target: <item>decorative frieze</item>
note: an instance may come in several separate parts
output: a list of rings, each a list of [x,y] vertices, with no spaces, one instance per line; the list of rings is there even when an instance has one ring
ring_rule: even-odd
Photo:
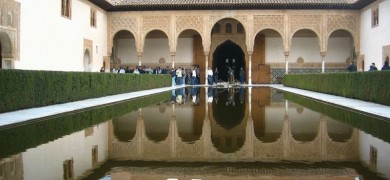
[[[253,32],[257,33],[256,32],[263,29],[273,29],[277,31],[283,36],[284,22],[284,16],[282,15],[256,15],[254,16],[253,27]]]
[[[165,33],[169,33],[170,31],[170,17],[168,16],[144,16],[142,17],[143,27],[143,32],[146,32],[150,30],[156,29],[164,31]],[[168,36],[170,35],[168,34],[167,34]]]
[[[291,37],[297,30],[304,29],[310,29],[316,32],[316,33],[320,33],[321,31],[321,15],[290,15],[289,17],[289,21]]]
[[[125,29],[130,31],[134,33],[138,33],[138,27],[137,29],[138,22],[136,18],[134,17],[119,16],[115,16],[110,19],[111,23],[110,24],[111,31],[110,33],[112,38],[115,32],[116,34],[119,30],[123,30]]]
[[[176,32],[179,33],[183,31],[184,30],[189,29],[193,29],[197,31],[201,34],[203,33],[203,16],[177,16],[176,19]]]
[[[357,27],[358,21],[358,17],[354,15],[328,15],[327,18],[327,35],[329,36],[331,32],[332,32],[339,29],[349,30],[350,32],[357,33],[357,31],[358,25]]]

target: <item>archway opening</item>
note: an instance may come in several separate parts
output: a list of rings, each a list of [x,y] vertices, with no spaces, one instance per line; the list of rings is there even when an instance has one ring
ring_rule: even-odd
[[[84,71],[86,72],[90,72],[91,70],[91,62],[90,53],[88,49],[86,49],[84,53],[83,63]]]
[[[321,62],[322,58],[320,52],[319,38],[316,33],[312,30],[308,29],[302,29],[295,32],[291,40],[291,48],[289,58],[289,63],[291,68],[289,71],[292,73],[310,73],[317,72],[317,73],[321,72],[322,65]]]
[[[0,68],[3,68],[3,60],[10,60],[13,58],[12,51],[12,45],[11,41],[9,37],[6,33],[2,32],[0,32]],[[12,61],[8,61],[8,63],[5,63],[4,68],[11,68],[11,64],[9,63]]]
[[[137,64],[138,60],[135,43],[135,39],[134,35],[130,32],[126,30],[122,30],[118,32],[114,35],[113,42],[113,46],[112,57],[111,61],[112,61],[111,67],[114,68],[118,68],[121,66],[127,66]]]
[[[183,71],[183,76],[185,79],[185,83],[188,84],[190,83],[191,73],[191,71],[195,65],[198,66],[204,64],[205,55],[204,54],[202,39],[201,35],[196,31],[191,29],[189,29],[181,32],[178,37],[177,42],[176,52],[175,59],[175,67],[179,67],[184,68],[185,72],[185,74]],[[205,74],[201,73],[201,77],[205,76],[203,75]]]
[[[216,89],[218,92],[218,101],[213,101],[212,105],[213,117],[219,125],[227,130],[234,128],[242,122],[245,115],[246,106],[245,105],[245,101],[246,89],[242,88],[239,89],[235,88],[230,88],[222,90]]]
[[[0,40],[0,68],[1,70],[3,66],[2,65],[2,44]]]
[[[333,31],[330,35],[328,39],[328,43],[326,57],[326,62],[334,64],[334,66],[342,71],[346,71],[346,67],[350,62],[355,61],[355,65],[358,65],[362,70],[364,67],[364,65],[361,61],[361,64],[357,64],[356,61],[356,56],[354,48],[354,41],[352,36],[351,33],[345,30],[340,29],[340,30]],[[334,71],[336,70],[331,70]]]
[[[160,30],[153,30],[148,33],[145,38],[144,47],[144,51],[142,55],[142,65],[148,67],[155,68],[153,67],[157,64],[161,64],[163,66],[171,66],[172,61],[169,44],[169,40],[167,34],[164,32]]]
[[[240,46],[229,40],[227,40],[216,48],[213,55],[213,69],[217,68],[219,73],[219,79],[223,81],[228,81],[228,73],[229,69],[233,69],[236,81],[238,78],[239,80],[239,72],[240,68],[246,69],[245,62],[245,56],[243,51]]]

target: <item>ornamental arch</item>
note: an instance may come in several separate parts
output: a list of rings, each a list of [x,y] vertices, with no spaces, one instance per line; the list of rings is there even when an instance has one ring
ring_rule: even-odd
[[[319,34],[316,32],[310,29],[302,29],[295,31],[291,38],[291,42],[289,58],[290,63],[292,67],[296,69],[309,68],[309,69],[313,67],[315,63],[320,63],[321,61],[321,56],[320,51],[321,51]]]
[[[112,43],[113,41],[112,49],[113,65],[111,65],[111,67],[118,68],[121,66],[125,66],[136,65],[138,64],[138,59],[136,49],[136,43],[137,41],[133,33],[127,30],[121,30],[116,32],[113,38]]]
[[[355,48],[354,38],[350,31],[342,29],[338,29],[331,32],[328,37],[326,41],[327,46],[326,59],[327,63],[328,61],[328,66],[331,66],[336,63],[341,64],[347,65],[348,61],[352,60],[356,60],[356,56],[354,48]]]
[[[155,66],[158,64],[162,66],[169,66],[171,62],[171,58],[170,45],[168,36],[164,31],[155,29],[157,30],[152,30],[148,32],[145,36],[143,43],[144,45],[143,47],[142,60],[139,64],[140,66],[142,61],[142,66]],[[164,64],[160,62],[165,62],[165,64]],[[161,60],[164,59],[164,61]]]
[[[204,54],[205,56],[203,45],[203,40],[201,34],[197,31],[193,29],[187,29],[180,32],[177,37],[176,44],[175,61],[176,67],[185,67],[188,71],[192,69],[191,65],[197,65],[201,64],[204,59]]]

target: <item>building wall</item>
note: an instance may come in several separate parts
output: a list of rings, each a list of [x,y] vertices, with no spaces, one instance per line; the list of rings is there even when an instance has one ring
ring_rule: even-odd
[[[44,70],[79,71],[84,71],[83,65],[84,51],[84,39],[92,41],[92,48],[91,52],[92,64],[92,71],[98,71],[103,64],[103,56],[106,56],[107,50],[107,25],[106,12],[85,0],[71,0],[71,18],[66,18],[61,15],[61,1],[45,0],[36,1],[26,0],[19,0],[21,7],[20,47],[20,61],[15,61],[14,68],[19,69]],[[97,10],[96,16],[97,20],[96,28],[90,26],[90,9],[91,7]]]
[[[108,138],[108,127],[107,122],[93,127],[92,133],[88,132],[85,130],[73,133],[53,141],[28,150],[22,154],[23,160],[23,170],[25,179],[63,179],[64,170],[63,165],[63,161],[73,159],[73,170],[75,179],[80,176],[88,170],[93,168],[92,161],[92,149],[94,146],[98,146],[98,162],[101,163],[107,160],[108,144],[107,146]]]
[[[384,61],[383,53],[384,54],[390,55],[390,51],[388,52],[384,52],[383,49],[384,46],[390,46],[390,35],[389,31],[390,27],[390,15],[389,11],[390,7],[390,1],[386,0],[381,0],[373,3],[361,10],[361,22],[360,29],[361,43],[360,54],[364,56],[365,61],[364,68],[365,71],[369,69],[370,64],[374,62],[379,70],[382,66]],[[379,9],[379,25],[375,27],[372,27],[371,22],[371,14],[372,8],[376,7],[376,5]]]

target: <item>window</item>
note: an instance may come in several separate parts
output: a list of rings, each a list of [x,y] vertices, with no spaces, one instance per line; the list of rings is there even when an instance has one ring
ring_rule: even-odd
[[[372,27],[375,27],[379,25],[379,9],[378,7],[374,7],[373,9],[372,7],[372,14],[371,12],[372,16],[371,15],[372,22]]]
[[[62,1],[61,6],[61,14],[62,16],[70,18],[71,16],[71,0],[60,0]]]
[[[7,17],[7,26],[12,27],[13,26],[13,22],[12,13],[10,12],[8,12]]]
[[[91,9],[90,14],[90,23],[91,27],[96,27],[96,11],[97,10]]]
[[[375,147],[371,146],[370,147],[370,156],[369,163],[371,167],[376,168],[377,166],[377,149]]]
[[[65,160],[63,163],[64,177],[63,175],[64,179],[65,180],[67,180],[74,179],[73,166],[73,159],[69,160]]]
[[[213,29],[213,33],[220,33],[220,24],[219,23],[215,24],[215,25]]]
[[[237,26],[237,33],[243,33],[244,32],[244,28],[242,24],[240,22]]]
[[[229,23],[227,23],[225,27],[225,31],[228,35],[228,33],[232,33],[232,25]]]

